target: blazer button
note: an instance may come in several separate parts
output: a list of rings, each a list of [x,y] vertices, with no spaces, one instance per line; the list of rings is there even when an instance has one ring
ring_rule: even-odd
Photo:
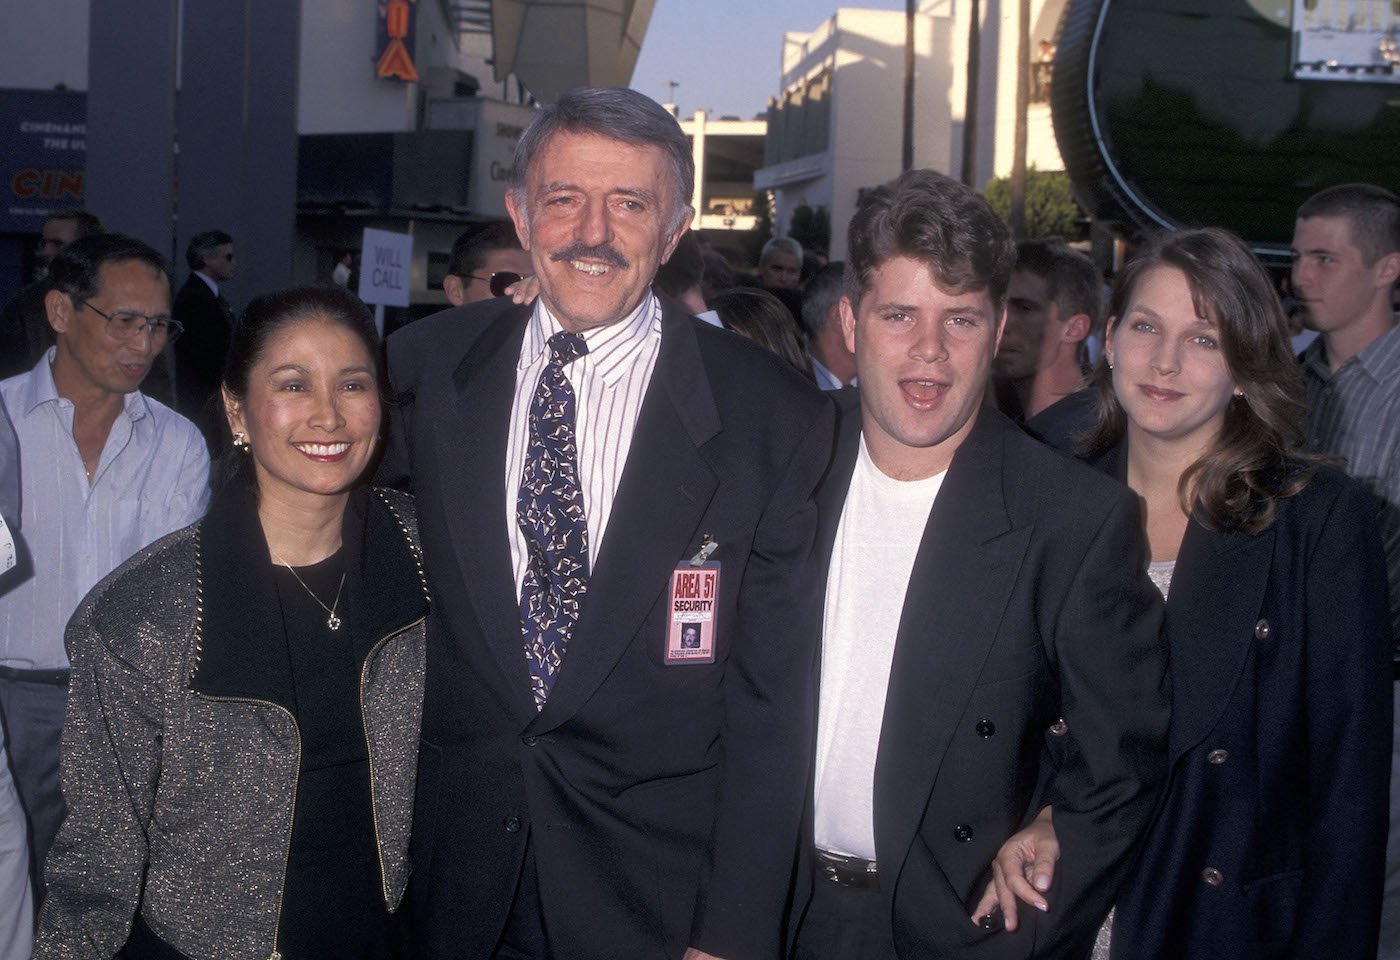
[[[506,817],[503,822],[505,830],[509,833],[518,833],[521,828],[521,823],[518,817],[512,815]]]
[[[1228,751],[1221,749],[1216,749],[1209,752],[1207,759],[1209,763],[1217,765],[1224,764],[1228,758]]]
[[[969,842],[973,839],[974,833],[972,826],[966,823],[962,823],[955,826],[953,833],[956,841],[960,843],[965,843]]]
[[[993,736],[996,731],[996,726],[994,722],[989,719],[982,718],[978,721],[975,727],[976,732],[978,736],[985,739]]]
[[[1052,735],[1059,736],[1065,735],[1068,731],[1068,724],[1062,717],[1049,727],[1049,731]]]
[[[1260,640],[1267,640],[1271,632],[1271,627],[1268,619],[1261,619],[1256,623],[1255,630],[1255,637]]]
[[[524,745],[532,747],[538,744],[538,737],[533,735],[529,735],[522,738]]]
[[[1208,867],[1203,870],[1201,875],[1204,882],[1213,887],[1219,887],[1223,882],[1224,877],[1221,871],[1213,867]]]

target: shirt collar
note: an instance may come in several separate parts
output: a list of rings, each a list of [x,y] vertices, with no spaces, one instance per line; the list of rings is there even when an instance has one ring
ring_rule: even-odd
[[[585,331],[582,335],[589,352],[578,359],[597,373],[609,388],[619,382],[650,338],[660,336],[660,305],[654,294],[649,291],[637,308],[619,322]],[[547,349],[549,338],[564,329],[544,304],[542,297],[537,299],[529,320],[518,367],[523,369],[538,361]]]
[[[213,294],[217,297],[219,294],[219,287],[216,281],[200,271],[195,271],[194,275],[204,282]]]
[[[1373,341],[1357,354],[1343,363],[1336,372],[1332,371],[1326,356],[1323,337],[1319,336],[1304,351],[1302,357],[1304,365],[1315,375],[1324,381],[1332,379],[1337,373],[1349,366],[1357,366],[1374,382],[1380,383],[1395,376],[1396,371],[1400,371],[1400,323]]]
[[[62,399],[57,391],[52,372],[51,366],[56,355],[56,347],[50,347],[29,374],[21,398],[21,407],[26,417],[40,405]],[[123,399],[124,411],[132,422],[143,419],[149,412],[146,399],[138,390],[125,394]]]

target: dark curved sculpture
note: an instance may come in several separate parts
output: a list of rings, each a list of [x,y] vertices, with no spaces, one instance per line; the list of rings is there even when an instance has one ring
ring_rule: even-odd
[[[1290,56],[1293,38],[1289,17],[1267,17],[1248,0],[1069,0],[1061,21],[1051,95],[1055,134],[1079,202],[1097,218],[1140,230],[1207,225],[1226,226],[1261,247],[1287,248],[1298,204],[1320,188],[1341,182],[1366,181],[1400,192],[1400,85],[1292,79]],[[1265,5],[1272,11],[1291,5],[1284,0]]]

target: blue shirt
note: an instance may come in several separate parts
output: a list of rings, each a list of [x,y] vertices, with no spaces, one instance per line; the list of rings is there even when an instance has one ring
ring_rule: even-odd
[[[124,408],[114,421],[90,484],[73,433],[74,405],[57,394],[50,366],[55,352],[52,347],[31,371],[0,382],[0,399],[8,411],[18,440],[21,486],[20,565],[0,586],[0,664],[17,669],[60,669],[69,666],[63,640],[66,623],[87,592],[110,571],[149,543],[200,518],[207,504],[209,463],[205,441],[191,422],[136,390],[124,396]]]

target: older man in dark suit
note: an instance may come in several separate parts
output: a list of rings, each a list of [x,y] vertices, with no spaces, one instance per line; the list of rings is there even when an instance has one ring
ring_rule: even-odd
[[[1145,830],[1163,777],[1168,711],[1160,601],[1148,580],[1139,508],[1127,489],[1042,447],[982,400],[1004,321],[1006,289],[1016,254],[1005,226],[973,191],[936,173],[916,170],[866,195],[850,228],[847,291],[840,308],[847,345],[855,353],[860,389],[837,394],[843,412],[833,465],[819,495],[819,552],[827,575],[809,868],[799,873],[796,956],[818,960],[1065,957],[1084,955],[1112,901],[1137,837]],[[1006,931],[996,916],[971,917],[1000,845],[1043,807],[1051,810],[1065,853],[1054,910]],[[1040,764],[1047,730],[1069,728],[1083,751],[1052,774]]]
[[[692,149],[672,116],[642,95],[621,88],[573,91],[538,114],[519,143],[507,204],[542,289],[533,309],[499,300],[458,308],[408,326],[389,340],[390,376],[402,397],[397,439],[417,493],[427,569],[435,593],[413,850],[413,910],[421,955],[459,958],[772,958],[778,953],[809,764],[817,609],[809,559],[816,524],[812,492],[829,457],[831,405],[809,384],[752,344],[701,323],[652,295],[651,281],[691,220]],[[684,636],[686,623],[703,623],[696,646]]]
[[[227,232],[215,229],[196,234],[187,246],[186,259],[191,272],[172,302],[172,317],[184,326],[184,335],[174,343],[176,408],[201,429],[212,452],[217,450],[225,426],[219,388],[235,322],[233,312],[220,287],[235,274],[233,239]]]

